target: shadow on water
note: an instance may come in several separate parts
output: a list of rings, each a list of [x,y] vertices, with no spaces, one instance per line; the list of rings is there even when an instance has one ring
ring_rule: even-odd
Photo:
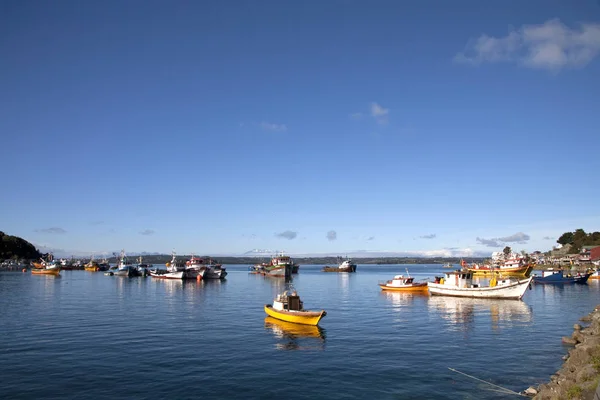
[[[324,346],[326,338],[326,331],[322,327],[286,322],[269,316],[264,319],[265,329],[271,332],[277,340],[275,347],[280,350],[324,350]]]

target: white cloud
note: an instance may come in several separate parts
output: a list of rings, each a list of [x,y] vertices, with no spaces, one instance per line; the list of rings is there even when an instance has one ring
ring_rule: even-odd
[[[268,131],[279,132],[283,132],[287,131],[287,127],[285,124],[281,124],[266,122],[262,121],[259,125],[261,129]]]
[[[371,103],[371,111],[370,113],[373,118],[380,124],[386,124],[388,120],[389,110],[390,109],[387,109],[375,102]]]
[[[578,27],[571,29],[557,19],[551,19],[540,25],[524,25],[517,30],[511,30],[507,36],[498,38],[482,34],[479,38],[470,40],[467,44],[464,51],[456,54],[454,61],[475,65],[486,62],[511,62],[531,68],[557,71],[565,67],[580,68],[586,65],[600,53],[600,23],[581,23]]]
[[[426,235],[420,236],[420,238],[427,239],[432,239],[436,238],[436,234],[430,234]]]
[[[152,235],[156,232],[154,230],[150,229],[146,229],[138,233],[141,235],[145,235],[147,236]]]
[[[356,113],[352,113],[348,116],[350,116],[350,118],[355,119],[361,119],[363,117],[363,113],[359,112],[354,112]]]

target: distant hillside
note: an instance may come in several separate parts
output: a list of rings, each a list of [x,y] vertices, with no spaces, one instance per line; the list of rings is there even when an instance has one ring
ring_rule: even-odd
[[[0,231],[0,260],[11,259],[36,259],[41,256],[37,249],[29,242],[19,237],[8,235]]]

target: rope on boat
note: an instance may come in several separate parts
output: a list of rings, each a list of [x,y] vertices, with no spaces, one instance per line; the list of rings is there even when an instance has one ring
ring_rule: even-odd
[[[495,389],[489,389],[507,394],[511,394],[524,397],[530,397],[526,395],[498,385],[492,383],[478,378],[473,376],[457,370],[453,368],[448,367],[449,370],[453,371],[471,378],[495,387],[500,389],[493,390]]]

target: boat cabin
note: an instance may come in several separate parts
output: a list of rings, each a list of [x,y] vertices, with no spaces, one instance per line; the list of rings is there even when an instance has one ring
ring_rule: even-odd
[[[300,299],[299,295],[294,291],[290,293],[286,290],[284,293],[277,295],[277,296],[273,303],[273,309],[281,311],[283,310],[294,311],[299,311],[303,310],[303,303]]]
[[[387,282],[388,287],[389,286],[395,286],[399,287],[401,286],[412,285],[414,282],[414,277],[405,277],[402,275],[395,275],[393,279]]]
[[[436,283],[455,288],[476,288],[481,286],[477,283],[473,283],[473,273],[469,271],[461,270],[456,270],[458,271],[445,272],[443,277],[435,277],[435,283]],[[501,286],[510,284],[511,280],[508,278],[498,277],[494,276],[490,281],[490,286]]]
[[[558,276],[563,276],[563,270],[561,269],[550,269],[546,270],[543,270],[542,273],[542,277],[546,277],[556,275],[556,278],[560,277]]]

